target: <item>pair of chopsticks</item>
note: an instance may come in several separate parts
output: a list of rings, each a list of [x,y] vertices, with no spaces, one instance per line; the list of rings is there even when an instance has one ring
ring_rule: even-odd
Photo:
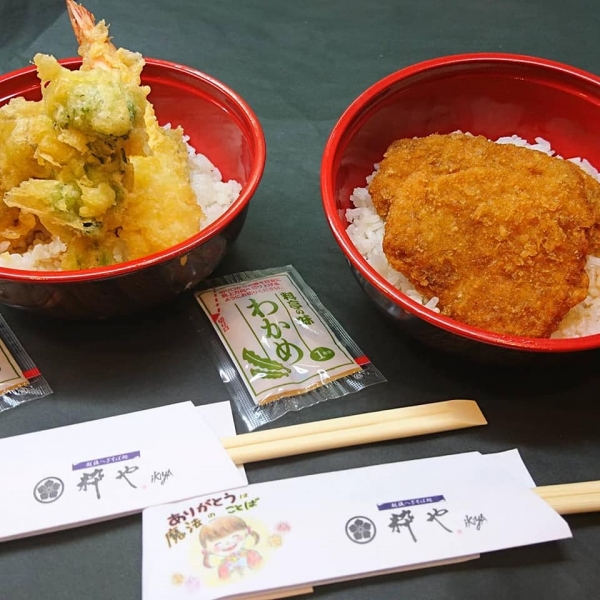
[[[253,462],[356,445],[435,433],[488,424],[475,401],[469,400],[450,400],[436,403],[380,411],[245,434],[224,438],[220,440],[236,465],[240,465]]]
[[[247,463],[350,446],[454,430],[488,424],[475,401],[458,399],[434,403],[373,412],[228,437],[220,440],[235,464],[242,465]],[[585,482],[536,487],[534,491],[561,515],[600,511],[600,481]]]
[[[253,462],[338,448],[479,426],[488,424],[475,401],[458,399],[423,405],[406,407],[326,420],[223,438],[222,443],[235,464],[240,465]],[[289,589],[250,595],[247,600],[273,600],[313,593],[313,586],[299,586]]]
[[[407,407],[332,419],[223,438],[221,441],[235,464],[240,465],[247,463],[350,446],[454,430],[488,424],[475,401],[469,400],[450,400],[431,404]],[[561,515],[600,511],[600,481],[584,482],[536,487],[534,491]],[[299,586],[293,588],[250,595],[247,600],[275,600],[308,594],[314,591],[312,586]]]
[[[555,509],[560,515],[574,514],[600,511],[600,481],[589,481],[569,484],[561,484],[537,487],[533,491],[537,494]]]

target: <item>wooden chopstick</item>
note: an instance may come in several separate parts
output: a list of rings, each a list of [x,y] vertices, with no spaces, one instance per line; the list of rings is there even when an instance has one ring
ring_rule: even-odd
[[[600,511],[600,481],[589,481],[569,484],[561,484],[537,487],[533,490],[557,511],[562,515]]]
[[[237,465],[268,459],[380,441],[452,430],[488,424],[475,401],[458,399],[453,400],[344,417],[222,438],[221,442]],[[313,593],[313,586],[299,586],[288,590],[260,593],[250,596],[248,600],[272,600]]]
[[[248,600],[276,600],[293,597],[301,595],[313,593],[313,587],[309,586],[297,586],[299,587],[288,588],[287,590],[283,590],[267,592],[259,592],[255,594],[250,594],[242,595],[241,597]]]
[[[375,442],[465,428],[488,424],[475,401],[458,399],[434,403],[373,412],[228,437],[221,440],[232,459],[237,465],[275,458]],[[562,515],[600,511],[600,480],[576,483],[534,487],[535,492]]]
[[[381,411],[280,428],[230,437],[221,440],[233,461],[239,465],[247,463],[300,454],[375,442],[453,430],[482,425],[487,423],[476,402],[469,400],[451,400],[442,402]]]
[[[475,401],[468,400],[452,400],[435,403],[374,412],[229,437],[221,440],[232,459],[238,465],[263,460],[311,452],[452,430],[488,424]],[[600,511],[600,480],[577,483],[536,487],[534,491],[561,515]],[[251,595],[251,600],[272,600],[313,593],[313,586],[299,586],[295,588]]]
[[[399,568],[386,570],[378,573],[369,573],[343,577],[327,581],[327,584],[351,581],[376,577],[379,575],[408,572],[416,570],[466,562],[480,557],[477,555],[471,555],[448,560],[435,561],[417,565],[404,566]],[[259,592],[255,594],[243,594],[231,598],[242,598],[245,600],[277,600],[299,595],[313,593],[314,587],[300,585],[299,586],[264,592]]]

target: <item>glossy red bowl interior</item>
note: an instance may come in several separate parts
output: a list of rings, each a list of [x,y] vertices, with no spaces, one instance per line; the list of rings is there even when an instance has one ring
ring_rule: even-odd
[[[364,280],[382,300],[399,308],[404,320],[414,318],[463,339],[506,348],[536,352],[567,352],[600,348],[600,335],[569,339],[542,339],[503,335],[475,328],[430,311],[409,298],[381,277],[362,257],[346,233],[345,209],[352,207],[349,199],[354,187],[365,187],[365,177],[370,174],[388,146],[395,139],[461,130],[483,135],[491,139],[516,134],[533,143],[536,136],[546,139],[559,154],[565,157],[586,157],[595,167],[600,167],[600,78],[576,68],[544,59],[517,55],[488,53],[449,56],[423,62],[398,71],[377,82],[354,100],[335,125],[326,144],[321,164],[321,187],[324,211],[333,234],[358,278]]]
[[[0,280],[46,282],[54,284],[98,280],[131,274],[144,268],[182,256],[208,241],[238,218],[246,208],[262,177],[266,159],[266,149],[263,130],[254,112],[241,96],[215,78],[194,69],[174,63],[148,58],[142,73],[142,83],[151,87],[150,98],[160,124],[170,123],[174,127],[181,125],[195,151],[206,155],[220,170],[224,180],[234,179],[242,184],[242,190],[238,198],[225,214],[194,236],[166,250],[138,259],[111,266],[77,271],[34,271],[0,268]],[[7,103],[13,97],[22,96],[29,100],[41,99],[40,83],[34,66],[0,76],[0,105]],[[80,57],[60,60],[66,68],[77,69],[81,63]]]

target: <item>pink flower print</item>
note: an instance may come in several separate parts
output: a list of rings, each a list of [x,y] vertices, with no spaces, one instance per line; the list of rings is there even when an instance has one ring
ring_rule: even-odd
[[[291,526],[288,522],[282,521],[276,525],[275,530],[279,533],[285,534],[290,532],[291,530]]]

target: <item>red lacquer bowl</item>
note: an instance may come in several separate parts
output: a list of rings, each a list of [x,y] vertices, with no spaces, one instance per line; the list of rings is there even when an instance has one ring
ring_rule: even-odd
[[[600,348],[600,335],[569,339],[538,339],[498,334],[469,326],[426,309],[391,285],[370,266],[355,247],[346,232],[345,209],[352,207],[349,199],[354,187],[365,187],[365,177],[373,171],[373,165],[380,161],[386,148],[395,139],[461,130],[483,135],[491,139],[516,134],[532,142],[537,137],[545,138],[560,155],[586,157],[593,165],[600,166],[600,77],[566,65],[534,57],[493,53],[448,56],[420,63],[398,71],[377,82],[354,100],[335,125],[325,147],[321,168],[321,189],[324,209],[329,225],[351,268],[364,290],[377,306],[407,332],[427,343],[466,355],[511,358],[534,354],[565,353]]]
[[[238,94],[214,78],[189,67],[154,59],[146,59],[141,82],[151,87],[150,99],[161,124],[181,125],[198,153],[205,154],[220,170],[224,180],[235,179],[243,185],[240,196],[223,215],[196,235],[169,249],[146,257],[112,266],[78,271],[32,271],[0,268],[0,302],[15,307],[64,318],[102,318],[127,314],[168,300],[199,283],[215,269],[237,237],[244,223],[250,200],[258,187],[264,170],[266,155],[265,139],[261,125],[253,111]],[[39,100],[41,96],[39,81],[34,66],[0,76],[0,106],[16,96],[23,96],[30,100]],[[65,67],[77,69],[82,62],[78,57],[60,61]]]

